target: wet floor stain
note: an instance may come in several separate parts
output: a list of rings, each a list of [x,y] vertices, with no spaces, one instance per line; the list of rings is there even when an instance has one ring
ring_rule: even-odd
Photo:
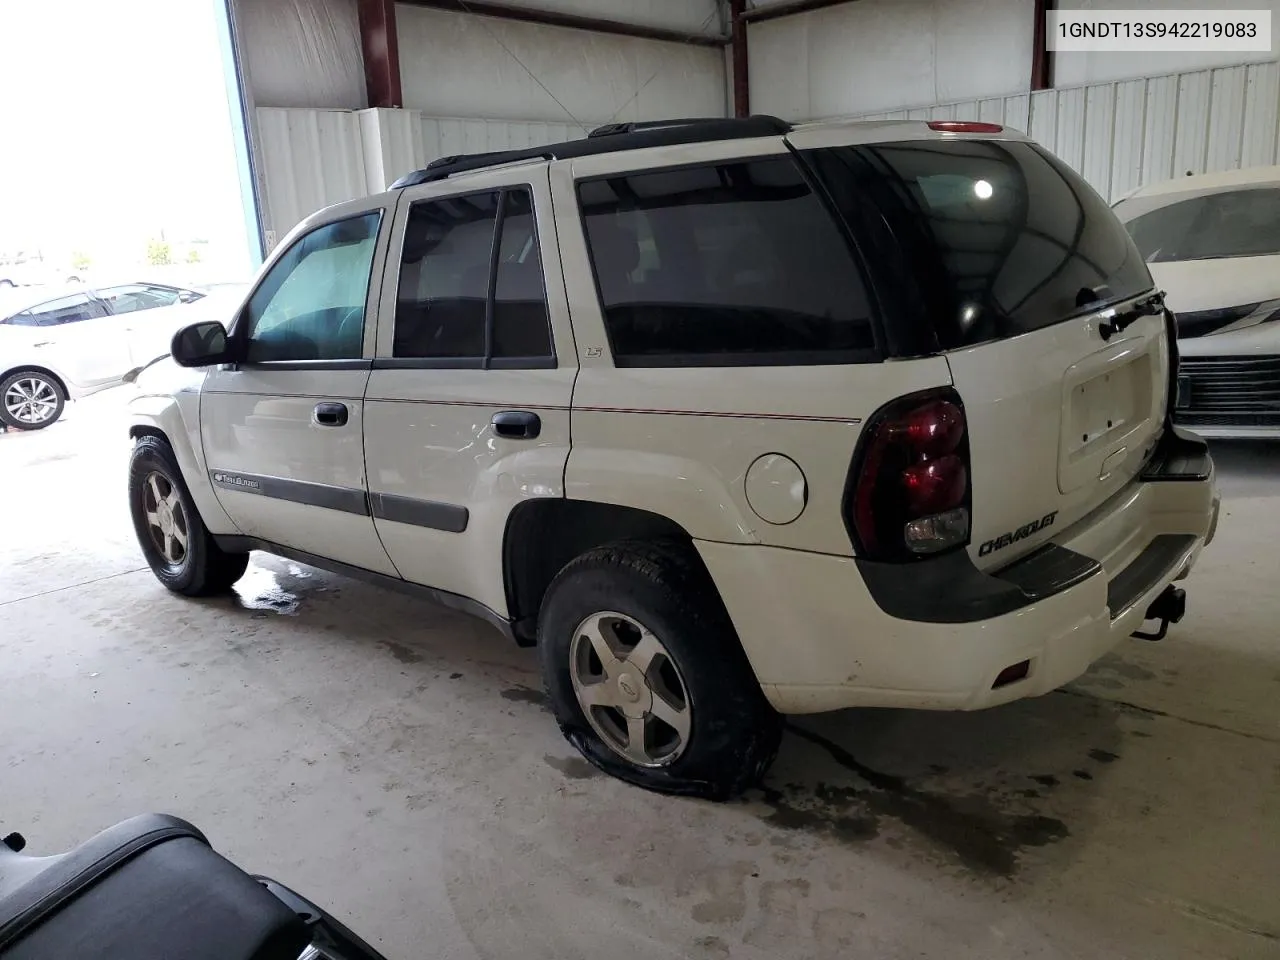
[[[382,646],[390,652],[395,659],[401,663],[408,664],[421,663],[424,659],[424,655],[406,645],[393,640],[380,640]]]
[[[603,776],[602,772],[581,757],[574,757],[562,758],[547,754],[543,758],[545,762],[568,778],[574,780],[584,780]]]
[[[1059,818],[1002,809],[992,798],[980,794],[950,795],[916,788],[904,779],[869,768],[839,745],[814,732],[788,724],[788,732],[823,749],[837,765],[866,783],[866,787],[790,784],[781,788],[765,787],[762,791],[764,803],[772,809],[764,819],[778,827],[822,834],[850,843],[863,842],[878,835],[882,821],[894,821],[910,828],[976,872],[1007,877],[1015,872],[1019,854],[1024,848],[1044,846],[1069,836],[1069,829]]]
[[[1095,748],[1090,750],[1088,754],[1091,759],[1101,763],[1110,763],[1120,758],[1118,754],[1099,748]]]
[[[297,613],[302,601],[298,595],[283,588],[279,582],[276,574],[261,567],[251,566],[233,588],[235,600],[242,609],[264,614],[272,612],[284,615],[293,615]]]
[[[545,692],[528,687],[518,686],[501,691],[500,695],[504,700],[527,703],[549,710],[549,702]]]
[[[1073,771],[1074,776],[1079,779],[1088,781],[1093,780],[1093,776],[1089,771],[1082,769],[1078,769]]]
[[[1058,786],[1060,782],[1058,778],[1051,774],[1043,774],[1041,775],[1032,775],[1030,779],[1045,787],[1052,788]]]

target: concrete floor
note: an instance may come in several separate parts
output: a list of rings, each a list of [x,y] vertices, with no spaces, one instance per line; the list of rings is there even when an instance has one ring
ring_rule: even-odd
[[[728,806],[658,797],[595,774],[561,739],[543,705],[533,652],[514,648],[477,620],[260,554],[234,597],[193,603],[167,594],[142,565],[125,511],[122,390],[71,407],[65,421],[41,433],[0,435],[0,804],[5,828],[25,831],[33,852],[54,852],[129,814],[158,809],[190,818],[243,867],[277,876],[332,908],[394,960],[417,958],[733,958],[904,957],[1258,958],[1280,956],[1280,605],[1274,585],[1280,536],[1280,444],[1218,450],[1226,502],[1218,539],[1189,582],[1189,615],[1164,644],[1128,643],[1067,691],[968,716],[859,710],[797,722],[764,789]]]

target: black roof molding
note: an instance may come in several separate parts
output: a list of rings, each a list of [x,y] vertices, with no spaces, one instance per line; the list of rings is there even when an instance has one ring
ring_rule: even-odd
[[[424,168],[401,177],[392,184],[390,190],[442,180],[456,174],[526,160],[554,160],[662,146],[786,135],[792,128],[789,123],[772,116],[756,115],[742,119],[714,118],[681,119],[661,121],[611,123],[595,128],[584,138],[556,144],[506,151],[446,156],[434,160]]]

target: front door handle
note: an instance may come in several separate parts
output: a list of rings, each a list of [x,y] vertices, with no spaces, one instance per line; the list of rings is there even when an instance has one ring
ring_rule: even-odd
[[[349,415],[348,409],[345,404],[337,402],[323,402],[316,405],[313,415],[316,424],[324,426],[343,426],[347,424]]]
[[[493,415],[491,422],[495,433],[501,437],[515,439],[533,439],[539,437],[541,426],[540,418],[533,412],[512,410],[499,412]]]

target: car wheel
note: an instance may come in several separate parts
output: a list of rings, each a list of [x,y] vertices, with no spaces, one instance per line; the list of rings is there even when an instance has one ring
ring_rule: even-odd
[[[675,543],[624,542],[589,551],[566,566],[550,585],[539,616],[538,642],[545,684],[562,733],[595,766],[626,781],[654,791],[723,800],[735,796],[758,781],[775,757],[781,733],[781,718],[768,706],[708,574],[689,547]]]
[[[10,280],[6,278],[0,278],[0,288],[11,288],[16,285]]]
[[[6,426],[26,430],[43,429],[58,420],[64,410],[65,399],[61,386],[50,375],[37,371],[27,370],[13,373],[0,382],[0,418]]]
[[[161,437],[143,436],[135,445],[129,467],[129,501],[137,539],[147,562],[160,582],[172,591],[188,596],[204,596],[224,592],[245,573],[248,562],[248,553],[229,553],[220,549],[204,525],[181,475],[170,445]]]

